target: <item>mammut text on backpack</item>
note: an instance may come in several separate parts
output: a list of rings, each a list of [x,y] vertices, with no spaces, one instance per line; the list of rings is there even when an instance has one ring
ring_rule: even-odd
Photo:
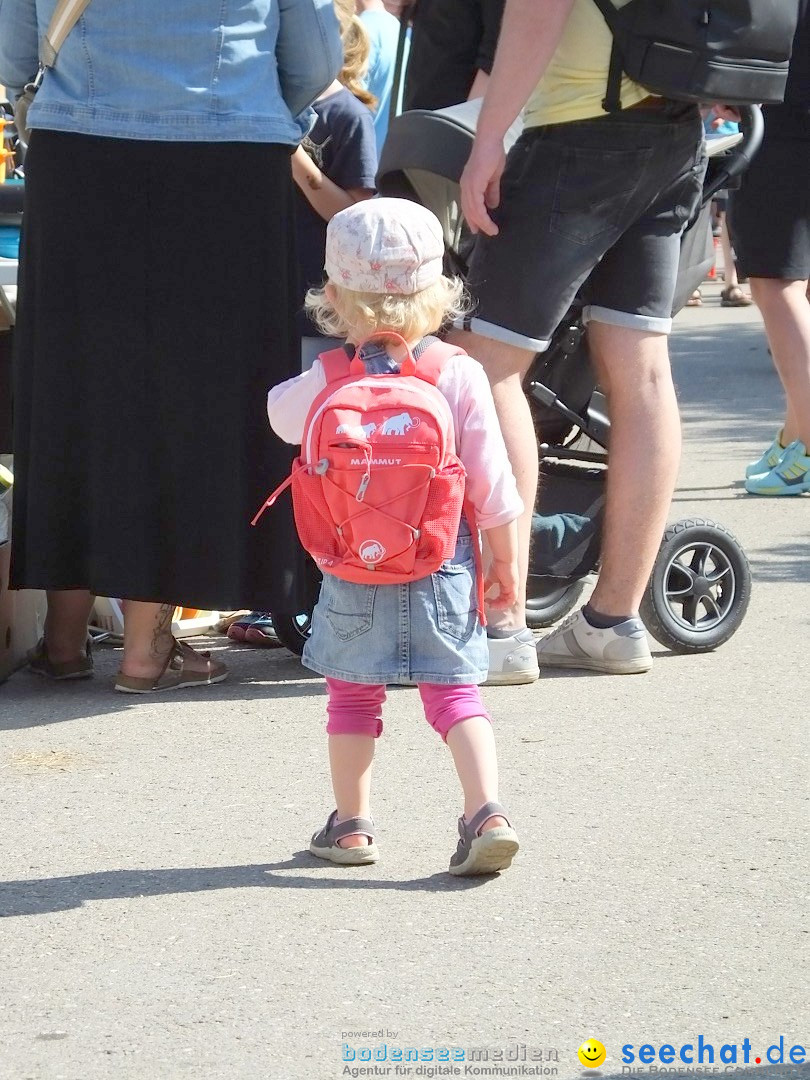
[[[631,0],[618,9],[610,0],[594,0],[615,37],[604,107],[607,112],[621,109],[620,88],[622,72],[654,93],[680,100],[744,105],[780,102],[784,96],[793,41],[801,0]]]

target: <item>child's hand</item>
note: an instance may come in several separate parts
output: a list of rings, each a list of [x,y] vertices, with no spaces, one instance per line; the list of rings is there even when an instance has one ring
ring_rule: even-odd
[[[494,609],[503,609],[514,605],[517,600],[519,588],[519,575],[517,561],[510,560],[506,561],[494,559],[491,563],[486,573],[484,585],[485,598],[488,605]],[[490,599],[488,592],[497,586],[498,592]]]

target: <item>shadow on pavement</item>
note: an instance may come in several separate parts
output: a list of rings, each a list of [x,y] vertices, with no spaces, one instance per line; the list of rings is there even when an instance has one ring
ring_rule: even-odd
[[[74,909],[96,900],[125,899],[254,887],[268,888],[369,890],[438,893],[469,891],[486,883],[492,875],[473,878],[458,878],[446,873],[436,873],[428,877],[402,881],[374,879],[368,876],[375,868],[350,868],[334,877],[335,865],[318,860],[303,850],[283,862],[238,866],[175,868],[154,870],[117,870],[60,877],[0,882],[0,918],[41,914]],[[288,875],[280,871],[305,870],[314,872],[314,876]]]
[[[306,697],[313,693],[313,683],[322,682],[322,677],[302,666],[299,659],[284,649],[253,649],[230,644],[224,638],[193,640],[194,647],[209,649],[229,665],[229,678],[222,684],[142,695],[115,693],[112,683],[120,660],[120,646],[102,645],[93,650],[97,671],[92,679],[56,683],[22,669],[0,686],[0,731],[33,728],[85,718],[126,712],[145,704],[180,703],[224,703]]]
[[[772,547],[748,552],[748,558],[755,580],[771,582],[790,582],[805,583],[810,582],[810,533],[806,539],[783,543]]]

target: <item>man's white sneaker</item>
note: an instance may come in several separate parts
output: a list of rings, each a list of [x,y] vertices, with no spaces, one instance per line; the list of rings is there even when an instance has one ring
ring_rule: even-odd
[[[645,630],[639,618],[630,618],[610,628],[602,629],[591,626],[580,609],[569,616],[557,627],[536,645],[539,666],[583,669],[612,674],[629,674],[646,672],[652,667],[652,659]]]
[[[539,678],[539,668],[534,638],[530,630],[525,630],[506,638],[489,638],[489,672],[486,685],[515,685],[533,682]]]

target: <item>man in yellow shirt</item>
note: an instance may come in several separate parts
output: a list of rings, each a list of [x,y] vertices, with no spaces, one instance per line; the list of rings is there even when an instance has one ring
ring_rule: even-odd
[[[535,353],[542,351],[583,284],[590,355],[610,408],[611,440],[601,571],[589,605],[539,643],[538,663],[624,674],[649,670],[652,660],[638,609],[664,530],[680,458],[680,425],[667,348],[682,229],[698,205],[705,168],[701,121],[697,107],[655,97],[625,78],[621,89],[622,111],[607,113],[603,108],[612,42],[610,32],[594,0],[508,0],[498,48],[480,116],[475,143],[461,182],[464,217],[477,235],[468,281],[479,306],[453,338],[482,363],[490,378],[501,424],[525,508],[521,524],[521,573],[526,581],[531,517],[537,489],[538,459],[534,428],[521,383]],[[537,677],[538,665],[525,631],[525,597],[509,613],[491,615],[490,682],[528,682]],[[525,104],[526,128],[505,162],[502,137]]]

